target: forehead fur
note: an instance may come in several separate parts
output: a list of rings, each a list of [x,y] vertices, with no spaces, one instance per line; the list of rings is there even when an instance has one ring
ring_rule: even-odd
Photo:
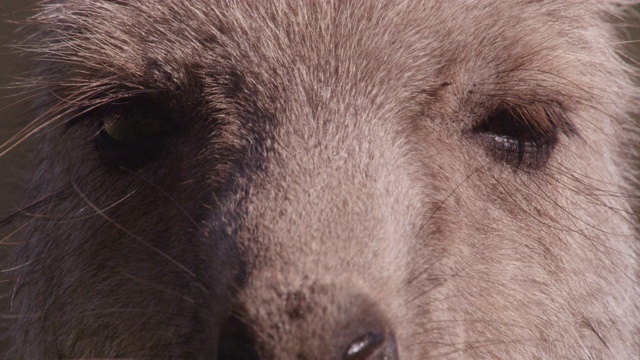
[[[302,6],[296,1],[239,3],[232,1],[161,2],[155,1],[100,1],[45,2],[45,11],[31,21],[40,31],[38,38],[47,40],[29,48],[43,64],[43,69],[57,78],[49,81],[82,100],[89,92],[113,95],[127,91],[184,90],[203,78],[225,78],[231,73],[241,73],[256,92],[273,93],[273,88],[284,87],[293,95],[313,83],[317,91],[331,92],[338,98],[352,90],[347,83],[366,83],[358,89],[374,94],[394,92],[401,97],[432,89],[443,83],[454,83],[461,92],[477,85],[485,93],[497,97],[510,97],[506,90],[515,80],[529,87],[523,94],[534,98],[551,94],[560,98],[571,87],[571,99],[612,94],[611,102],[631,94],[628,84],[612,84],[600,80],[604,77],[611,79],[627,79],[616,73],[627,69],[610,49],[614,38],[606,24],[621,14],[613,3],[598,2],[513,1],[449,2],[379,2],[331,1]],[[552,86],[555,91],[539,90],[542,86]],[[608,91],[597,91],[605,83]],[[400,42],[400,37],[416,40]],[[621,92],[610,91],[613,85]],[[570,19],[583,19],[579,24]],[[388,78],[398,79],[389,84]]]

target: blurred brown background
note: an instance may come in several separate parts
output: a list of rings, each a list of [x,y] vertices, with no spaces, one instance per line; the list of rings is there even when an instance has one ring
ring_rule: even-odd
[[[19,61],[16,53],[10,46],[16,42],[15,31],[18,27],[17,21],[23,19],[31,13],[30,9],[36,1],[32,0],[0,0],[0,131],[0,144],[2,144],[18,131],[22,118],[21,114],[26,108],[15,103],[22,98],[18,89],[13,88],[12,84],[20,74],[27,70],[24,62]],[[28,168],[25,158],[26,149],[19,148],[4,156],[0,156],[0,219],[3,219],[11,213],[15,211]],[[0,240],[4,237],[5,231],[0,227]],[[2,246],[0,246],[0,252],[2,252]]]
[[[21,106],[17,101],[25,97],[12,85],[27,69],[27,64],[20,60],[16,52],[10,46],[18,41],[15,32],[19,26],[17,22],[31,15],[35,0],[0,0],[0,144],[3,144],[20,129],[20,123],[27,117],[23,116],[26,106]],[[28,178],[29,166],[26,155],[29,150],[25,147],[19,147],[4,156],[0,156],[0,221],[17,210],[21,193]],[[5,318],[9,305],[12,291],[11,282],[0,284],[9,286],[0,286],[0,358],[4,358],[8,347],[5,338],[8,323]],[[4,260],[10,247],[1,243],[13,230],[16,224],[5,226],[0,225],[0,271],[6,268]],[[6,279],[3,273],[0,273],[0,280]],[[0,153],[3,151],[0,145]],[[10,239],[14,242],[18,239]]]

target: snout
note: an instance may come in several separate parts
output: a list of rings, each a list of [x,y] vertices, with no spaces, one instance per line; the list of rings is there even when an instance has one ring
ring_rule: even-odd
[[[301,290],[283,291],[273,288],[272,296],[259,300],[255,293],[231,315],[226,323],[220,330],[217,355],[218,360],[240,359],[244,360],[273,359],[310,360],[395,360],[399,358],[394,334],[384,314],[372,299],[360,293],[352,294],[337,286],[312,286]]]

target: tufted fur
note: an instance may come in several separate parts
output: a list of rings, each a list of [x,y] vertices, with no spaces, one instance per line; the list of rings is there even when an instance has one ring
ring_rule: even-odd
[[[37,138],[39,150],[25,210],[11,219],[26,226],[10,238],[20,240],[9,274],[14,290],[9,316],[14,346],[9,359],[151,358],[210,359],[219,355],[221,344],[245,337],[262,359],[339,359],[342,329],[379,318],[396,342],[399,359],[631,359],[640,357],[640,319],[636,223],[632,209],[631,145],[637,136],[630,117],[637,100],[630,67],[621,58],[617,29],[626,8],[603,1],[249,1],[71,0],[46,2],[27,27],[35,31],[21,47],[37,61],[31,86],[38,93],[33,119],[16,139]],[[529,162],[516,162],[475,130],[499,108],[528,110],[533,128],[558,127],[558,143]],[[157,145],[114,149],[97,141],[106,122],[123,117],[176,124]],[[245,335],[227,337],[230,319],[238,319]],[[344,319],[361,319],[354,325]]]

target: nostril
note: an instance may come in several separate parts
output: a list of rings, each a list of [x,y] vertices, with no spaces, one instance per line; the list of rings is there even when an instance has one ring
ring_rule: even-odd
[[[350,344],[348,349],[343,357],[344,360],[363,360],[368,359],[370,355],[371,355],[379,349],[384,342],[385,338],[384,333],[375,332],[373,333],[368,333],[358,338]]]
[[[221,331],[218,342],[218,349],[217,360],[260,360],[256,349],[255,338],[251,329],[247,324],[237,317],[231,316]]]
[[[348,347],[342,358],[344,360],[393,360],[397,359],[397,353],[394,340],[386,341],[385,334],[381,332],[370,332],[355,339]]]

